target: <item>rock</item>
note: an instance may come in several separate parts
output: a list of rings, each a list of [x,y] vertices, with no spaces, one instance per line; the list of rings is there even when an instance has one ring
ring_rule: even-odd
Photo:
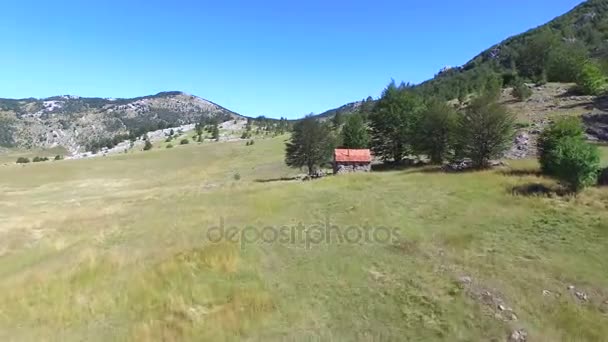
[[[577,291],[575,294],[575,295],[579,300],[587,302],[589,299],[588,295],[584,292],[580,291]]]
[[[547,290],[543,290],[543,296],[550,296],[552,293],[551,292]]]
[[[472,283],[472,278],[468,276],[464,276],[459,278],[459,283],[463,285],[468,285]]]
[[[509,337],[509,342],[523,342],[527,341],[527,335],[528,335],[526,331],[522,329],[518,330],[513,331]]]
[[[568,288],[568,290],[572,291],[573,289],[574,291],[575,287],[576,286],[570,285],[566,288]]]
[[[500,311],[505,311],[507,309],[504,305],[500,304],[499,303],[498,308]]]

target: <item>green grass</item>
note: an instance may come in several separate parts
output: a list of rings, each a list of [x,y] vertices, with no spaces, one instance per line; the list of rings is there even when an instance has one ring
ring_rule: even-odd
[[[492,171],[460,174],[447,174],[420,169],[329,177],[313,182],[283,181],[299,172],[283,166],[283,144],[286,137],[260,140],[248,147],[243,142],[196,144],[100,158],[0,167],[0,340],[240,340],[431,340],[460,341],[504,339],[513,328],[525,328],[533,341],[582,340],[603,341],[608,334],[603,302],[608,299],[608,189],[591,188],[576,197],[512,195],[513,187],[537,183],[554,186],[550,179]],[[212,244],[206,240],[206,231],[224,219],[225,226],[321,224],[329,217],[332,224],[343,227],[358,225],[396,227],[398,236],[393,243],[322,243],[308,246],[304,243]],[[499,320],[497,308],[477,296],[486,290],[499,297],[517,314],[517,321]],[[566,288],[572,284],[589,295],[590,301],[582,304]],[[523,170],[537,167],[534,161],[511,162],[513,168]],[[465,288],[457,282],[461,276],[471,276],[474,285]],[[543,290],[551,291],[552,296],[543,296]]]
[[[43,157],[47,157],[52,160],[56,155],[66,156],[68,152],[65,148],[61,147],[54,147],[56,148],[44,149],[34,149],[30,150],[12,149],[14,148],[8,149],[0,150],[0,165],[5,164],[15,163],[19,157],[25,157],[30,159],[30,162],[35,156]]]

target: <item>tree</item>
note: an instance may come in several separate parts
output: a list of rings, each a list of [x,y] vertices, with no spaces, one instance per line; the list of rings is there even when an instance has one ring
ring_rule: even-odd
[[[342,144],[343,148],[358,149],[369,148],[369,137],[365,123],[361,115],[359,114],[354,114],[347,118],[341,132]]]
[[[519,100],[520,101],[524,101],[529,98],[532,94],[532,90],[520,79],[516,81],[512,91],[512,96]]]
[[[587,57],[587,53],[583,44],[575,43],[562,43],[553,48],[548,54],[547,69],[547,80],[553,82],[576,82],[578,79],[583,66],[585,64]]]
[[[25,157],[19,157],[16,162],[16,163],[21,164],[30,163],[30,159]]]
[[[548,154],[555,166],[554,174],[558,179],[569,187],[572,192],[578,192],[587,186],[594,185],[597,181],[598,175],[600,168],[600,159],[597,147],[575,137],[566,137],[559,140],[552,150]]]
[[[432,163],[441,164],[448,155],[453,144],[455,136],[455,131],[458,117],[456,111],[451,107],[442,101],[432,101],[422,115],[415,131],[414,151],[418,154],[428,155]]]
[[[599,95],[604,89],[606,81],[604,76],[600,68],[593,62],[589,61],[583,65],[577,81],[578,88],[583,94],[590,95]]]
[[[580,120],[575,117],[562,117],[553,123],[542,132],[538,140],[539,160],[542,172],[548,175],[555,175],[558,167],[550,152],[555,150],[560,140],[567,138],[573,138],[581,140],[584,140],[584,129]]]
[[[289,140],[286,144],[286,154],[285,161],[288,166],[292,167],[301,168],[306,167],[309,175],[313,175],[316,170],[324,163],[330,160],[331,155],[334,144],[334,140],[331,134],[331,129],[327,124],[319,122],[313,116],[308,116],[294,124],[292,134]]]
[[[337,129],[343,124],[345,120],[341,112],[336,112],[336,113],[332,119],[332,123],[335,129]]]
[[[216,140],[214,141],[219,141],[220,135],[220,133],[219,128],[217,123],[215,124],[214,125],[212,131],[212,139]]]
[[[180,141],[180,145],[184,145],[189,144],[189,140],[187,139],[183,139]]]
[[[144,151],[148,151],[148,150],[152,149],[153,145],[152,144],[149,140],[145,140],[144,148],[143,149]]]
[[[411,152],[412,134],[418,120],[420,112],[424,109],[424,105],[421,96],[410,88],[412,87],[402,84],[398,88],[393,80],[383,92],[382,96],[378,101],[370,116],[371,136],[371,146],[374,153],[385,161],[401,162],[404,157]]]
[[[491,159],[498,158],[502,156],[504,152],[511,147],[514,134],[515,117],[507,111],[505,107],[495,102],[493,99],[485,97],[479,97],[472,102],[463,115],[459,116],[457,132],[458,137],[457,142],[458,151],[464,157],[470,158],[474,168],[487,168]]]

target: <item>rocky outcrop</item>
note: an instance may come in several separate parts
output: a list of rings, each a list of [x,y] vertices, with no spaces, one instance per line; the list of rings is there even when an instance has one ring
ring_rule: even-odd
[[[584,115],[582,117],[586,127],[587,134],[596,139],[602,141],[608,142],[608,114],[600,113],[590,113]]]

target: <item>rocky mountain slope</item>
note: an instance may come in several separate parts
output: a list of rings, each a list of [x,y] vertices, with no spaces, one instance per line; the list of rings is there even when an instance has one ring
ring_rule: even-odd
[[[129,99],[91,98],[83,98],[75,96],[59,96],[43,99],[0,99],[0,146],[28,148],[38,147],[47,148],[62,146],[74,153],[113,145],[129,137],[136,137],[150,131],[208,120],[216,120],[220,122],[243,117],[214,103],[198,97],[180,92],[164,92],[155,95]]]

